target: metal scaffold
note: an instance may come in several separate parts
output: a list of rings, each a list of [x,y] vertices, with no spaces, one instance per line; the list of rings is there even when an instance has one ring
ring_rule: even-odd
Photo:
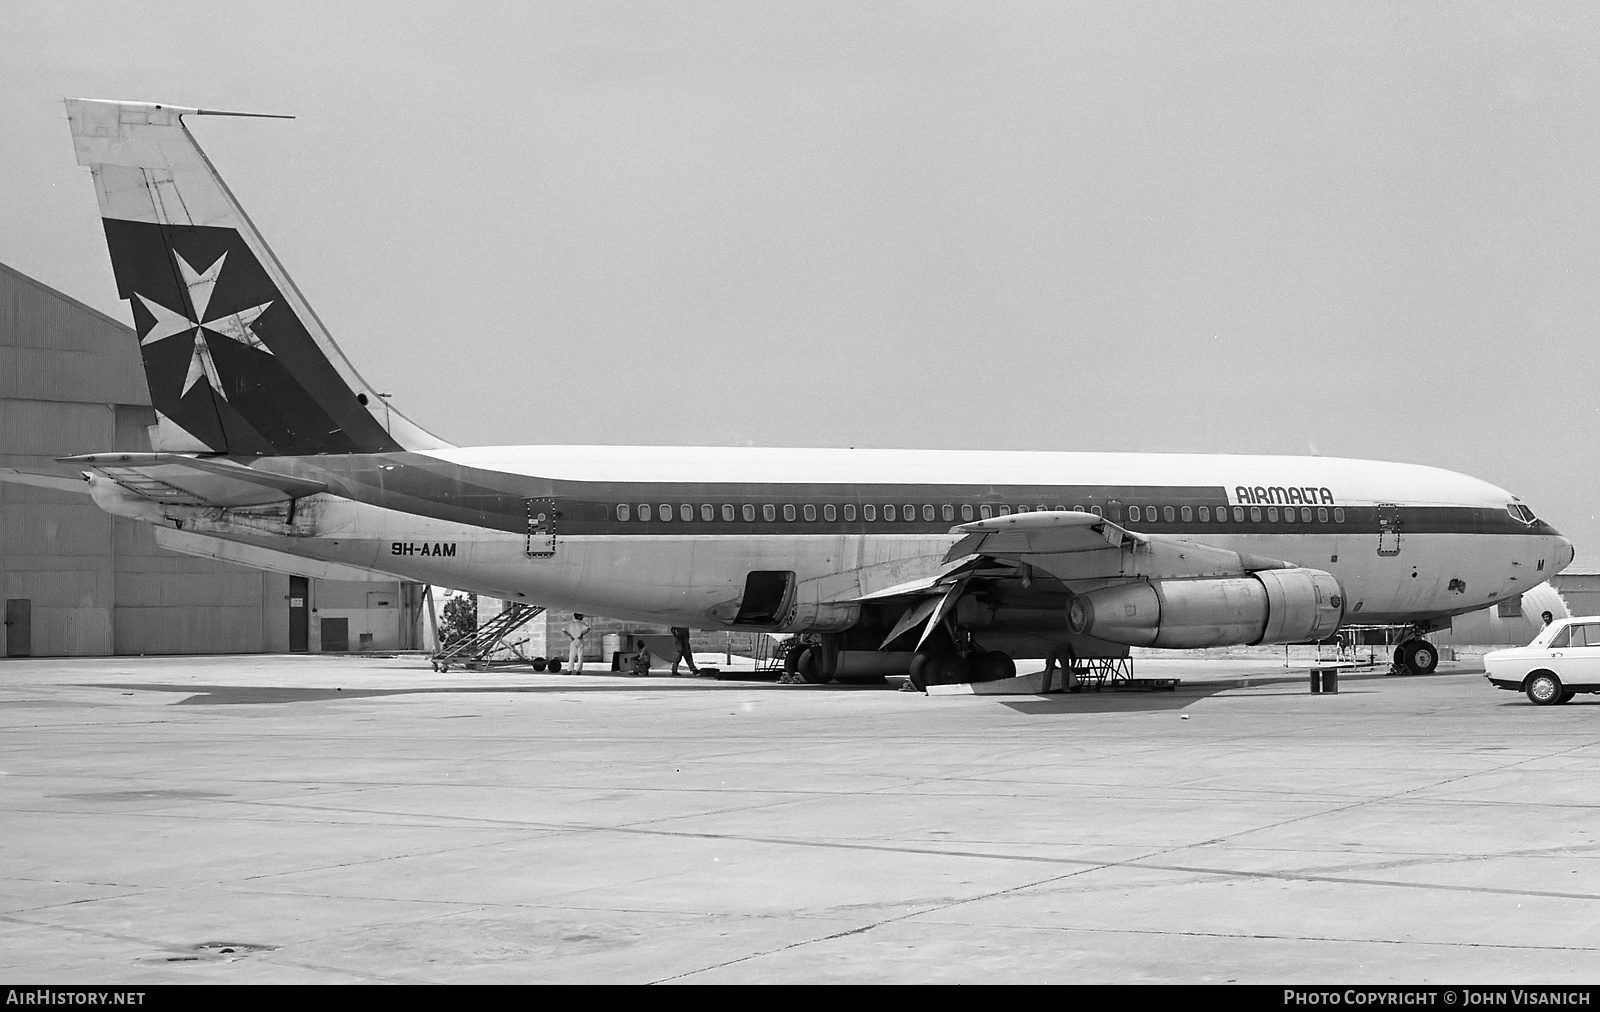
[[[446,672],[454,665],[476,670],[481,670],[498,663],[513,664],[528,664],[528,659],[520,656],[514,648],[508,648],[514,656],[504,661],[491,661],[488,656],[503,645],[505,637],[529,622],[545,610],[543,606],[515,603],[509,603],[506,609],[478,629],[475,633],[438,650],[431,658],[434,671]]]

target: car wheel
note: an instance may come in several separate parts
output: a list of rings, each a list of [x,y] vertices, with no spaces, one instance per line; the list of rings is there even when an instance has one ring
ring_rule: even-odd
[[[1526,680],[1526,693],[1531,702],[1537,705],[1552,705],[1561,702],[1564,690],[1558,677],[1550,672],[1536,672]]]
[[[1565,704],[1571,701],[1577,694],[1574,690],[1564,690],[1559,701],[1561,704]]]

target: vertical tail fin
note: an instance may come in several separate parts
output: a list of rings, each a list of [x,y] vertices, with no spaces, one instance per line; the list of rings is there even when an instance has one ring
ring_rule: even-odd
[[[151,104],[69,99],[66,104],[78,162],[92,171],[119,295],[130,302],[158,426],[158,449],[255,455],[383,452],[448,446],[395,411],[354,371],[181,121],[184,115],[239,115]]]

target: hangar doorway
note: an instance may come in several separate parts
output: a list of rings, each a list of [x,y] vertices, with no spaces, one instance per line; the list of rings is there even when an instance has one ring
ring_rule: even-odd
[[[4,619],[6,648],[5,653],[7,657],[31,657],[31,599],[7,599]]]

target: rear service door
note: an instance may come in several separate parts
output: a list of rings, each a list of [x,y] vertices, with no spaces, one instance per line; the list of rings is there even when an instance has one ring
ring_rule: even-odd
[[[17,657],[31,657],[31,599],[7,599],[4,622],[5,628],[6,656]]]
[[[1401,553],[1401,525],[1398,506],[1393,504],[1379,504],[1376,509],[1379,528],[1379,536],[1377,554],[1384,557],[1393,557]]]

